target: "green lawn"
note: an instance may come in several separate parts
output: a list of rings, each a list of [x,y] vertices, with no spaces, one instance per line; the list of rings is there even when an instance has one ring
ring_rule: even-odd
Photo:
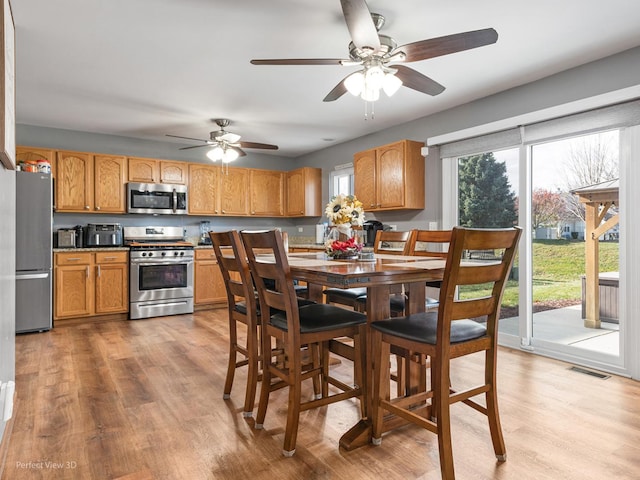
[[[560,240],[533,240],[533,297],[534,303],[540,303],[551,302],[555,300],[574,300],[579,303],[581,297],[581,277],[584,273],[585,267],[585,245],[584,241]],[[618,264],[619,244],[612,242],[600,242],[600,271],[618,271]],[[517,281],[509,280],[503,298],[503,306],[518,306],[518,285]]]

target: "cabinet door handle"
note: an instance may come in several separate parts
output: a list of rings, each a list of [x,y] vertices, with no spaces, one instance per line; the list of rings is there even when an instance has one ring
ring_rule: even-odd
[[[86,277],[89,278],[89,266],[86,266]]]
[[[100,277],[101,275],[101,267],[99,264],[97,267],[98,271],[97,269],[97,276]]]
[[[100,210],[100,207],[98,206],[95,207],[96,210]]]
[[[226,210],[222,210],[222,213],[225,214],[226,214]],[[216,211],[216,213],[217,213],[217,212]]]
[[[85,205],[84,209],[85,208],[87,210],[90,208],[89,205]]]
[[[65,259],[68,261],[77,261],[81,260],[80,258],[76,257],[72,257],[70,258]]]

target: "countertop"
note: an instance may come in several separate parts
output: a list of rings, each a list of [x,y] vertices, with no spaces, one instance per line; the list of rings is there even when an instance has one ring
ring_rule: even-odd
[[[66,252],[70,253],[75,252],[85,252],[89,253],[94,252],[119,251],[129,251],[129,246],[123,246],[121,247],[97,247],[75,248],[53,248],[54,253]]]

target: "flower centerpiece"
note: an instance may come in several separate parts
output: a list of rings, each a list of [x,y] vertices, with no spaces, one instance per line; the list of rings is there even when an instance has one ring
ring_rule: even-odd
[[[327,205],[325,211],[327,218],[333,223],[334,227],[325,244],[325,247],[327,255],[334,258],[346,258],[355,257],[362,248],[362,244],[358,240],[352,233],[352,227],[356,226],[361,227],[364,222],[364,212],[362,203],[353,195],[340,195],[333,196]]]

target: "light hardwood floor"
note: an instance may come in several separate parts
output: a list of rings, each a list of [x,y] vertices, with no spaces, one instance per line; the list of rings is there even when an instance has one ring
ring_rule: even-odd
[[[254,430],[253,420],[242,417],[245,372],[239,370],[230,401],[222,400],[226,355],[226,310],[222,309],[188,315],[132,321],[112,321],[55,327],[51,332],[16,337],[17,400],[14,425],[1,480],[38,479],[239,479],[440,479],[436,436],[411,425],[385,435],[381,447],[367,446],[348,453],[338,448],[338,439],[358,418],[358,405],[349,401],[302,413],[296,454],[292,459],[281,456],[285,410],[286,392],[278,392],[270,404],[264,430]],[[457,479],[561,479],[590,480],[640,478],[640,383],[615,376],[604,380],[570,370],[568,364],[508,349],[499,350],[499,386],[501,414],[508,454],[508,462],[501,464],[495,461],[485,418],[461,404],[453,408],[454,457]],[[462,379],[479,369],[473,360],[454,367],[453,376]]]

